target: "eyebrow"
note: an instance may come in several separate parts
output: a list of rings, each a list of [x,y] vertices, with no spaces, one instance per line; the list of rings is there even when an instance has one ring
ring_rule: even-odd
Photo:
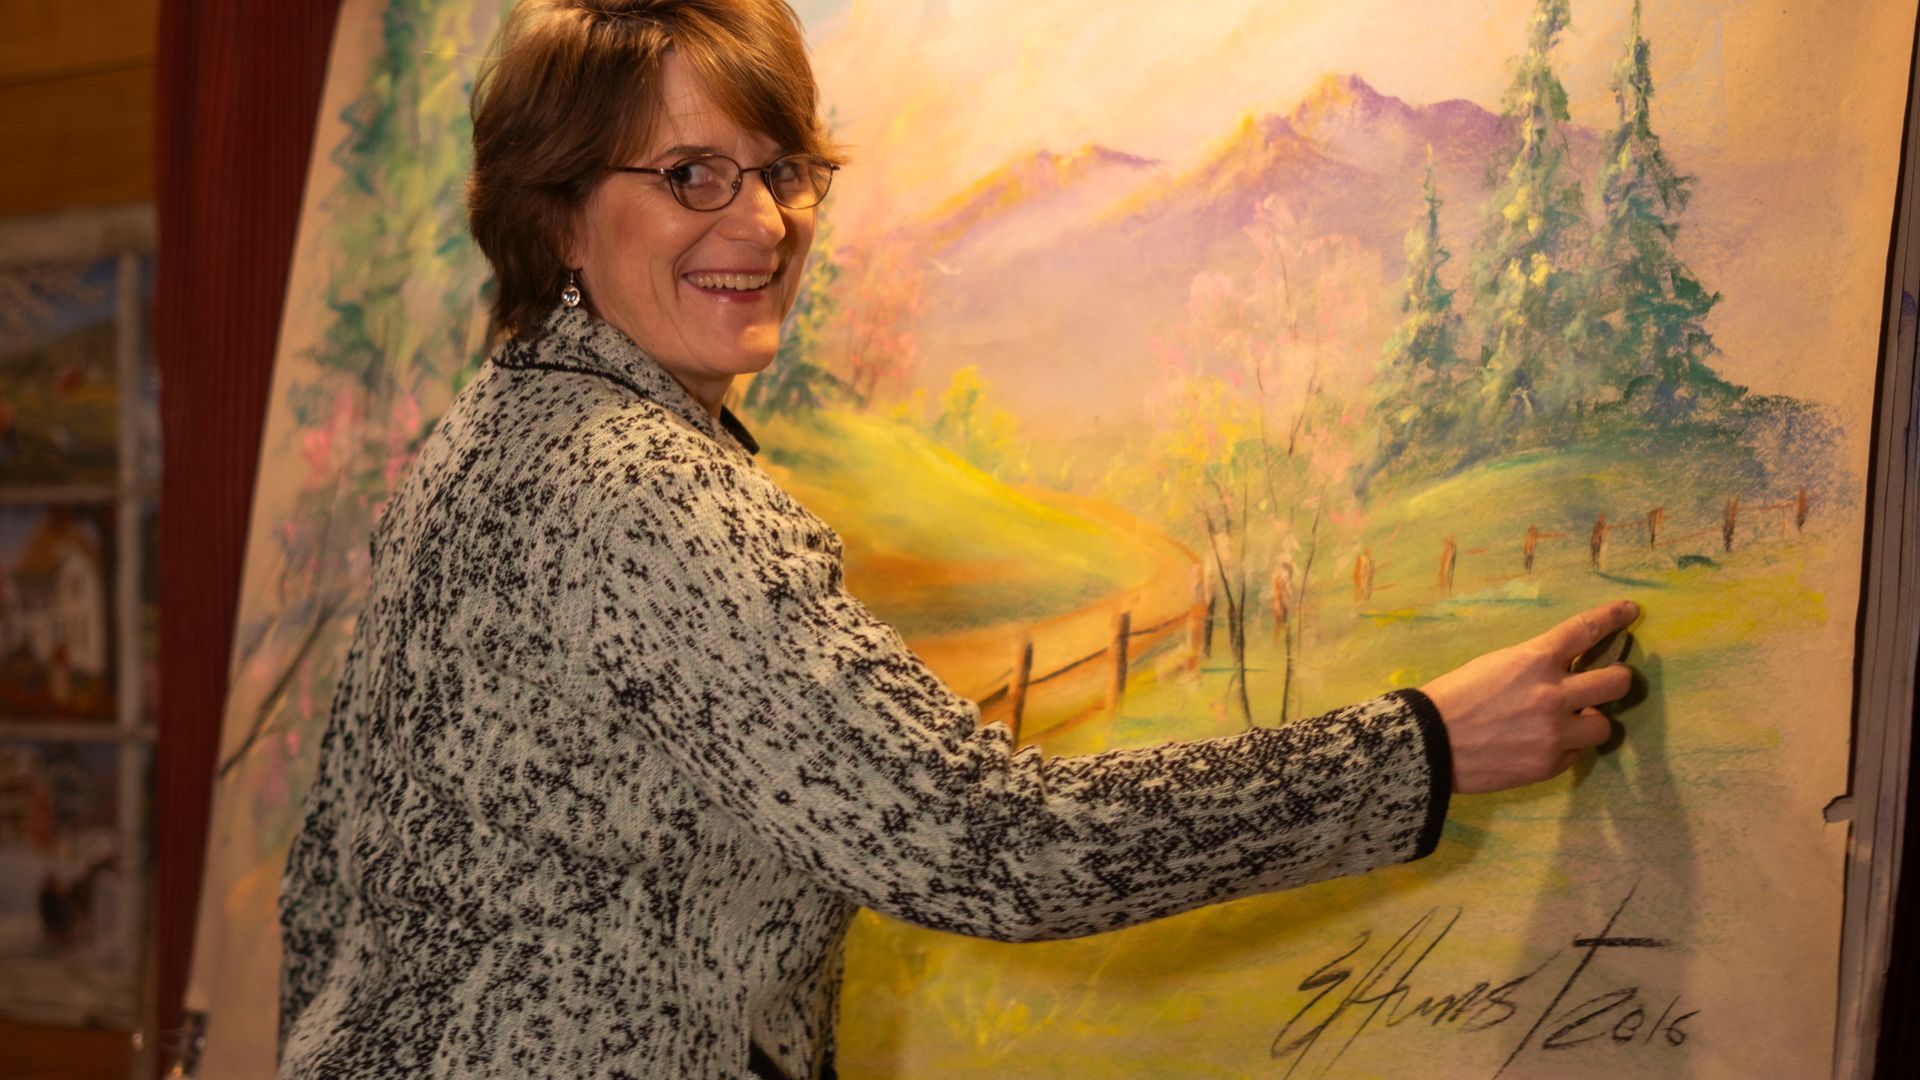
[[[691,156],[704,155],[718,155],[722,153],[717,147],[705,145],[676,144],[653,155],[654,161],[669,158],[677,159]]]

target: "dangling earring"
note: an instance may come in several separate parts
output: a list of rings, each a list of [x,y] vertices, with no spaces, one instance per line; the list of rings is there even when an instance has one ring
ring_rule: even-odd
[[[563,306],[569,309],[575,308],[581,303],[582,294],[576,283],[574,271],[569,270],[567,283],[562,290],[560,295]]]

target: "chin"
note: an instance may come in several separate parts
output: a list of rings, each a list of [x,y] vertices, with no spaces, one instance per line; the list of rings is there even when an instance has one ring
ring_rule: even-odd
[[[730,372],[734,374],[754,374],[763,371],[772,364],[778,353],[779,343],[777,333],[770,343],[757,342],[751,345],[743,345],[736,349],[729,365]]]

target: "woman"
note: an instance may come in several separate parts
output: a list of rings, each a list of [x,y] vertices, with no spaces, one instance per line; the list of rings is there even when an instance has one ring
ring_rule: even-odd
[[[1097,933],[1228,899],[1421,857],[1435,846],[1451,792],[1486,791],[1552,776],[1608,734],[1596,705],[1626,692],[1625,668],[1568,676],[1568,659],[1632,617],[1631,604],[1593,611],[1537,641],[1485,657],[1437,681],[1286,727],[1215,740],[1044,761],[946,687],[842,588],[838,538],[753,465],[754,440],[721,403],[733,379],[771,363],[834,168],[797,22],[781,0],[530,0],[515,11],[475,99],[471,226],[496,271],[495,317],[512,335],[446,413],[375,532],[372,590],[344,666],[306,815],[283,880],[282,1076],[816,1076],[830,1074],[841,942],[857,904],[940,930],[1018,941]]]

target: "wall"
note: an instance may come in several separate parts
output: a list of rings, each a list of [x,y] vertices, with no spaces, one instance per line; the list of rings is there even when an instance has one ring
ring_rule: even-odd
[[[154,79],[158,0],[110,0],[82,5],[0,0],[0,143],[10,150],[0,157],[0,216],[49,212],[73,207],[148,201],[153,197]]]
[[[21,0],[0,0],[0,144],[9,150],[0,156],[0,219],[99,206],[149,202],[153,198],[154,80],[158,0],[108,0],[82,5]],[[129,1033],[54,1027],[0,1020],[0,1043],[8,1047],[0,1078],[19,1080],[41,1077],[107,1077],[127,1075],[130,1058]]]

